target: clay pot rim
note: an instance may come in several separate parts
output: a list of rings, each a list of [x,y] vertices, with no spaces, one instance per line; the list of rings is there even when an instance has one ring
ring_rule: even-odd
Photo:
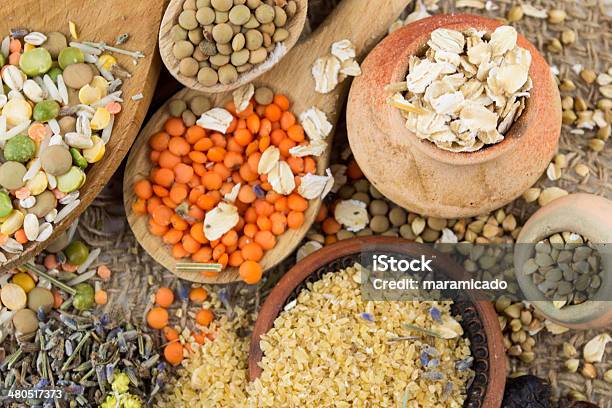
[[[523,227],[517,239],[517,244],[526,243],[535,243],[557,233],[570,230],[579,234],[596,243],[611,245],[612,241],[612,230],[605,237],[593,237],[593,232],[576,223],[575,220],[580,218],[577,206],[586,203],[592,203],[609,206],[612,214],[612,202],[602,197],[585,193],[574,193],[560,198],[541,208],[534,214],[532,218],[543,210],[553,212],[540,217],[547,220],[551,223],[545,227],[527,222]],[[572,326],[577,317],[587,317],[595,319],[593,305],[605,302],[612,303],[603,299],[612,289],[612,254],[603,254],[599,249],[603,272],[601,287],[592,296],[589,300],[577,305],[568,305],[557,309],[550,300],[536,301],[531,302],[546,315],[555,321]],[[521,289],[527,296],[531,294],[538,296],[543,295],[530,277],[521,273],[518,266],[523,264],[534,251],[534,249],[528,250],[524,247],[519,247],[514,254],[515,275]],[[553,211],[564,208],[571,208],[576,216],[574,219],[557,217]],[[596,222],[605,218],[606,214],[597,213],[592,215],[582,214],[582,219],[591,219]]]
[[[532,93],[526,102],[525,107],[521,115],[512,125],[501,142],[486,146],[474,152],[452,152],[439,148],[432,142],[420,139],[405,127],[405,120],[398,109],[385,104],[391,125],[395,132],[406,135],[412,145],[422,153],[434,160],[453,165],[473,165],[491,161],[503,155],[516,148],[521,139],[520,130],[528,127],[528,119],[535,111],[536,107],[534,103],[530,103],[534,98],[534,89],[543,86],[539,84],[539,77],[535,74],[534,47],[524,36],[518,33],[517,45],[530,51],[532,58],[529,75],[533,82]],[[411,37],[410,46],[414,45],[419,50],[417,54],[421,54],[432,31],[438,28],[447,28],[460,30],[472,27],[490,32],[495,28],[504,24],[500,21],[466,13],[453,15],[451,20],[448,15],[437,15],[419,20],[395,31],[390,35]],[[408,71],[408,56],[415,53],[406,52],[393,71],[392,82],[400,82],[404,80]],[[424,26],[429,28],[421,35],[413,37],[414,33]]]
[[[320,268],[329,264],[340,258],[361,253],[364,248],[375,246],[378,250],[410,254],[408,247],[419,249],[421,244],[400,238],[384,236],[363,236],[340,241],[316,251],[298,262],[284,274],[267,297],[261,308],[252,332],[249,349],[248,366],[248,376],[250,382],[258,378],[262,371],[258,364],[264,356],[259,344],[260,337],[272,328],[275,320],[281,312],[288,298],[299,285]],[[501,331],[496,313],[490,301],[478,300],[473,299],[472,301],[480,317],[487,339],[489,370],[489,376],[482,407],[487,408],[499,407],[502,401],[506,378],[506,360],[503,345]],[[438,265],[445,265],[445,258],[441,256],[437,258]]]

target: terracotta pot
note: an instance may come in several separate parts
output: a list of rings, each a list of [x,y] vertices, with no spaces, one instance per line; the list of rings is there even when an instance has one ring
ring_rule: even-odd
[[[383,89],[386,84],[404,81],[408,70],[409,55],[421,55],[432,31],[440,27],[461,30],[471,27],[491,32],[500,25],[499,21],[472,15],[439,15],[415,22],[391,34],[372,51],[362,64],[363,74],[355,79],[352,85],[347,110],[347,126],[350,145],[357,161],[366,176],[380,192],[399,205],[417,213],[444,218],[454,218],[480,215],[503,206],[519,196],[537,180],[547,166],[557,147],[561,125],[561,110],[559,93],[549,67],[539,52],[520,34],[517,45],[530,51],[532,60],[529,74],[533,82],[533,89],[522,114],[507,132],[503,141],[472,153],[458,153],[442,150],[429,141],[422,141],[406,128],[405,121],[398,109],[389,106],[385,100],[391,95]]]
[[[517,244],[535,243],[556,233],[566,231],[578,233],[598,245],[603,270],[601,286],[591,299],[579,305],[569,305],[557,310],[550,301],[534,301],[533,304],[547,317],[558,324],[575,329],[584,329],[610,327],[612,321],[612,201],[596,195],[578,193],[556,199],[536,212],[523,227],[517,239]],[[515,274],[520,287],[527,299],[542,299],[542,294],[533,282],[531,277],[520,272],[524,263],[534,255],[534,245],[516,245],[514,255]]]
[[[418,257],[424,254],[430,256],[435,253],[434,268],[454,277],[458,276],[457,265],[443,254],[425,246],[399,238],[380,236],[368,236],[344,240],[315,252],[299,262],[282,277],[266,299],[259,313],[251,338],[249,358],[249,377],[252,381],[261,374],[262,370],[258,364],[264,355],[260,347],[260,337],[272,328],[275,320],[286,304],[297,297],[306,284],[320,279],[323,274],[340,270],[361,261],[361,256],[370,251],[377,253],[383,252]],[[475,379],[468,391],[468,399],[465,406],[476,408],[499,408],[502,401],[506,377],[506,360],[498,318],[491,302],[474,300],[469,293],[462,302],[453,304],[453,311],[462,315],[462,325],[471,343],[472,354],[475,359],[473,366],[476,371]]]

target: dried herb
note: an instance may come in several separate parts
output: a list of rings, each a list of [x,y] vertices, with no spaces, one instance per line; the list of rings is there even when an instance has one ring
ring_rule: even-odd
[[[504,397],[502,404],[502,408],[547,408],[551,406],[550,402],[552,391],[550,384],[544,380],[531,375],[525,375],[515,378],[509,379],[505,388]]]
[[[19,340],[18,346],[13,353],[6,357],[0,366],[0,387],[8,389],[36,388],[43,389],[48,387],[64,389],[71,406],[90,406],[100,404],[111,390],[116,375],[125,375],[129,380],[129,392],[144,404],[149,402],[163,388],[169,374],[165,363],[160,361],[153,338],[137,329],[129,323],[113,321],[108,315],[96,316],[89,313],[73,314],[63,310],[57,310],[47,314],[36,332],[28,338]],[[66,402],[60,401],[54,405],[54,401],[27,400],[25,406],[68,406]],[[15,402],[5,397],[0,397],[0,405]]]

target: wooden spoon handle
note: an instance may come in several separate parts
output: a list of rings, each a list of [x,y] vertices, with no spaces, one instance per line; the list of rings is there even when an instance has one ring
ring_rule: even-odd
[[[401,13],[412,0],[378,0],[374,2],[365,0],[343,0],[317,30],[317,31],[300,45],[301,47],[312,48],[320,50],[329,49],[332,43],[343,39],[350,39],[355,46],[358,58],[362,57],[367,52],[386,34],[390,25],[398,18]]]
[[[330,122],[335,125],[351,83],[350,79],[345,79],[331,92],[327,94],[321,94],[314,91],[315,83],[311,72],[312,66],[318,58],[330,53],[332,44],[337,41],[348,39],[354,44],[358,61],[362,60],[370,50],[387,32],[389,27],[398,17],[411,0],[378,0],[374,2],[365,0],[343,0],[317,29],[313,34],[303,41],[299,42],[286,56],[282,62],[262,77],[263,82],[273,83],[276,89],[292,89],[291,94],[300,95],[294,106],[296,112],[301,112],[313,106],[317,107],[326,113]]]

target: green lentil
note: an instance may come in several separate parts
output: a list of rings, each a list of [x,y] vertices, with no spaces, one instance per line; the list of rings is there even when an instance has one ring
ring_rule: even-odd
[[[234,36],[234,37],[232,41],[232,48],[234,51],[238,51],[244,48],[246,43],[246,41],[245,37],[243,33],[239,33]]]
[[[189,102],[189,107],[192,112],[197,116],[199,116],[211,109],[212,105],[210,99],[205,96],[194,96]]]
[[[238,77],[238,74],[235,67],[233,65],[227,64],[220,67],[218,71],[219,78],[219,82],[223,84],[229,84],[236,81]]]
[[[18,162],[14,161],[8,161],[0,165],[0,186],[1,186],[8,190],[15,190],[21,188],[24,184],[23,177],[27,171],[26,167],[22,164]]]
[[[266,49],[264,48],[260,48],[256,50],[255,50],[250,53],[249,63],[254,64],[258,64],[263,62],[266,60],[268,53]]]
[[[232,8],[233,4],[233,0],[211,0],[211,4],[215,10],[222,11],[228,11]]]
[[[199,70],[197,78],[199,83],[205,86],[210,86],[215,85],[218,81],[218,76],[217,71],[208,67],[204,67]]]
[[[273,102],[274,95],[273,91],[269,88],[265,87],[258,87],[260,88],[256,88],[255,92],[254,97],[257,103],[261,105],[267,105]]]
[[[185,101],[181,99],[173,99],[169,104],[169,109],[170,115],[174,117],[178,117],[182,115],[183,111],[187,108],[187,105]]]
[[[45,217],[49,212],[56,208],[57,204],[57,200],[54,194],[50,190],[46,190],[37,196],[35,205],[31,208],[27,210],[29,214],[30,213],[35,214],[39,218]]]
[[[191,30],[196,28],[198,24],[196,17],[196,12],[192,10],[185,10],[180,13],[178,18],[178,22],[181,27],[187,30]]]
[[[212,24],[215,20],[215,12],[212,8],[208,7],[204,7],[197,10],[196,17],[197,21],[202,25],[208,25]]]
[[[385,216],[381,215],[375,215],[370,221],[369,228],[375,233],[382,233],[388,230],[389,228],[389,221]]]
[[[53,59],[57,59],[61,51],[68,46],[66,38],[63,33],[55,31],[56,32],[50,32],[46,34],[47,40],[41,46],[46,49],[50,54]]]
[[[232,8],[229,13],[229,21],[236,25],[241,25],[246,23],[250,19],[251,15],[250,9],[246,6],[242,5],[237,5]]]
[[[192,77],[196,75],[199,69],[199,64],[194,58],[188,57],[181,60],[179,64],[179,72],[185,76]]]
[[[190,127],[196,124],[197,119],[193,112],[190,111],[190,110],[186,110],[182,113],[181,117],[186,127]]]
[[[172,27],[171,32],[171,36],[173,41],[175,42],[179,41],[184,40],[187,38],[188,32],[178,24],[176,24]]]
[[[229,14],[228,12],[216,11],[215,14],[215,22],[216,24],[227,23],[229,20]]]
[[[265,24],[273,22],[275,16],[274,9],[273,7],[267,4],[261,4],[255,11],[255,15],[257,19],[260,23]]]
[[[212,34],[214,39],[217,43],[224,44],[228,43],[232,40],[233,34],[233,30],[229,24],[222,23],[217,25],[213,29]]]

